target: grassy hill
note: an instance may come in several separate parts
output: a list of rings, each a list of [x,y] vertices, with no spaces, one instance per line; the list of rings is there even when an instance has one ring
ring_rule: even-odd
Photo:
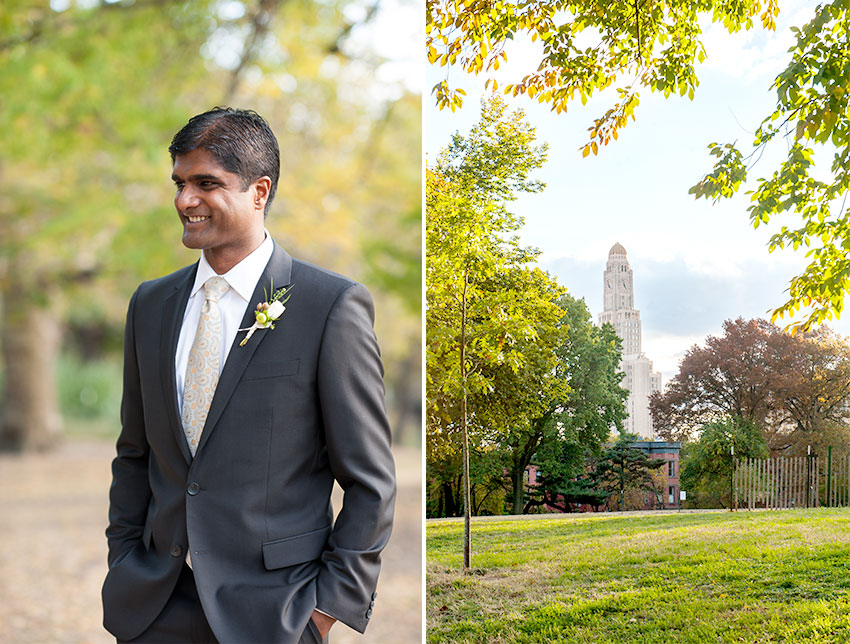
[[[766,512],[725,512],[637,515],[569,515],[543,518],[478,520],[473,523],[473,572],[461,575],[463,521],[438,521],[427,524],[427,618],[429,642],[508,644],[533,643],[651,644],[688,643],[745,643],[844,644],[850,642],[850,509],[814,509]]]

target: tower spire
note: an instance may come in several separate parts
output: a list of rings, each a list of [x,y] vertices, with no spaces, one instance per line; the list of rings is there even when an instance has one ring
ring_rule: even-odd
[[[603,312],[600,316],[600,323],[608,322],[612,324],[623,341],[623,356],[634,355],[641,353],[641,334],[640,313],[634,307],[633,273],[627,258],[626,250],[620,243],[616,243],[609,252],[608,258],[603,276]]]

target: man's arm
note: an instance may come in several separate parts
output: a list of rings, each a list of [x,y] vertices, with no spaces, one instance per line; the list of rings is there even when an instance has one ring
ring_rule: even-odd
[[[396,487],[393,461],[390,449],[391,436],[384,405],[383,369],[378,346],[372,327],[374,309],[368,291],[360,284],[352,284],[339,295],[329,314],[323,336],[319,359],[318,386],[329,460],[333,474],[344,492],[343,503],[322,558],[323,567],[317,582],[317,609],[361,632],[365,629],[372,612],[380,563],[380,555],[390,536]]]
[[[125,328],[123,394],[121,406],[122,430],[117,442],[117,455],[112,464],[113,481],[110,490],[109,525],[106,532],[109,547],[108,562],[110,567],[116,559],[129,550],[142,538],[151,493],[148,478],[148,459],[149,449],[145,432],[139,370],[135,342],[134,310],[139,291],[137,290],[130,300]]]

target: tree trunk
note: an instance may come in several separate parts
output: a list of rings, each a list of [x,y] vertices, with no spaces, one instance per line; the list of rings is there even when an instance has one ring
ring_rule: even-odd
[[[441,516],[450,517],[454,517],[458,516],[458,505],[455,499],[455,495],[453,486],[450,483],[446,482],[442,484],[442,502],[443,508]]]
[[[33,299],[31,287],[18,282],[11,270],[3,285],[2,328],[2,350],[5,369],[5,383],[0,421],[0,451],[23,451],[46,450],[57,446],[62,434],[62,422],[58,402],[55,371],[60,345],[60,324],[45,302],[38,302]]]
[[[525,466],[519,467],[515,465],[512,474],[512,495],[513,499],[512,514],[517,515],[523,514],[524,502],[524,478]]]
[[[421,374],[421,356],[419,351],[410,351],[406,357],[401,361],[399,370],[392,383],[394,403],[393,407],[395,413],[392,424],[394,444],[421,444],[421,414],[422,410],[421,387],[422,383]]]
[[[471,568],[471,491],[469,461],[469,443],[467,421],[467,398],[465,390],[463,393],[461,409],[462,419],[463,443],[463,462],[464,484],[464,542],[463,571],[466,572]]]
[[[513,505],[512,514],[519,515],[528,512],[525,503],[525,494],[526,490],[525,477],[526,468],[530,465],[535,453],[542,442],[544,433],[544,428],[550,417],[550,411],[545,414],[534,422],[534,430],[525,440],[524,447],[516,446],[511,472]]]
[[[466,331],[467,299],[469,269],[467,265],[464,269],[464,285],[462,297],[462,307],[460,345],[460,373],[463,390],[461,404],[461,421],[463,444],[464,507],[464,538],[463,561],[463,571],[468,572],[471,566],[471,489],[469,463],[469,441],[467,419],[467,396],[466,347]]]

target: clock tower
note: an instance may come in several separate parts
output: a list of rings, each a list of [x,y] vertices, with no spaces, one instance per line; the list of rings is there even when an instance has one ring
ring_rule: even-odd
[[[650,394],[661,389],[661,374],[652,370],[652,362],[642,353],[640,312],[634,308],[633,272],[629,264],[625,248],[617,242],[610,250],[603,277],[603,310],[599,315],[599,325],[610,323],[622,341],[623,353],[620,368],[625,374],[621,385],[630,392],[626,402],[628,417],[623,425],[626,432],[637,434],[644,439],[653,440],[654,436],[648,404]]]
[[[629,264],[625,248],[617,242],[610,250],[603,278],[604,284],[604,309],[599,318],[600,324],[611,323],[623,341],[623,357],[641,354],[641,332],[640,313],[634,307],[633,273]]]

